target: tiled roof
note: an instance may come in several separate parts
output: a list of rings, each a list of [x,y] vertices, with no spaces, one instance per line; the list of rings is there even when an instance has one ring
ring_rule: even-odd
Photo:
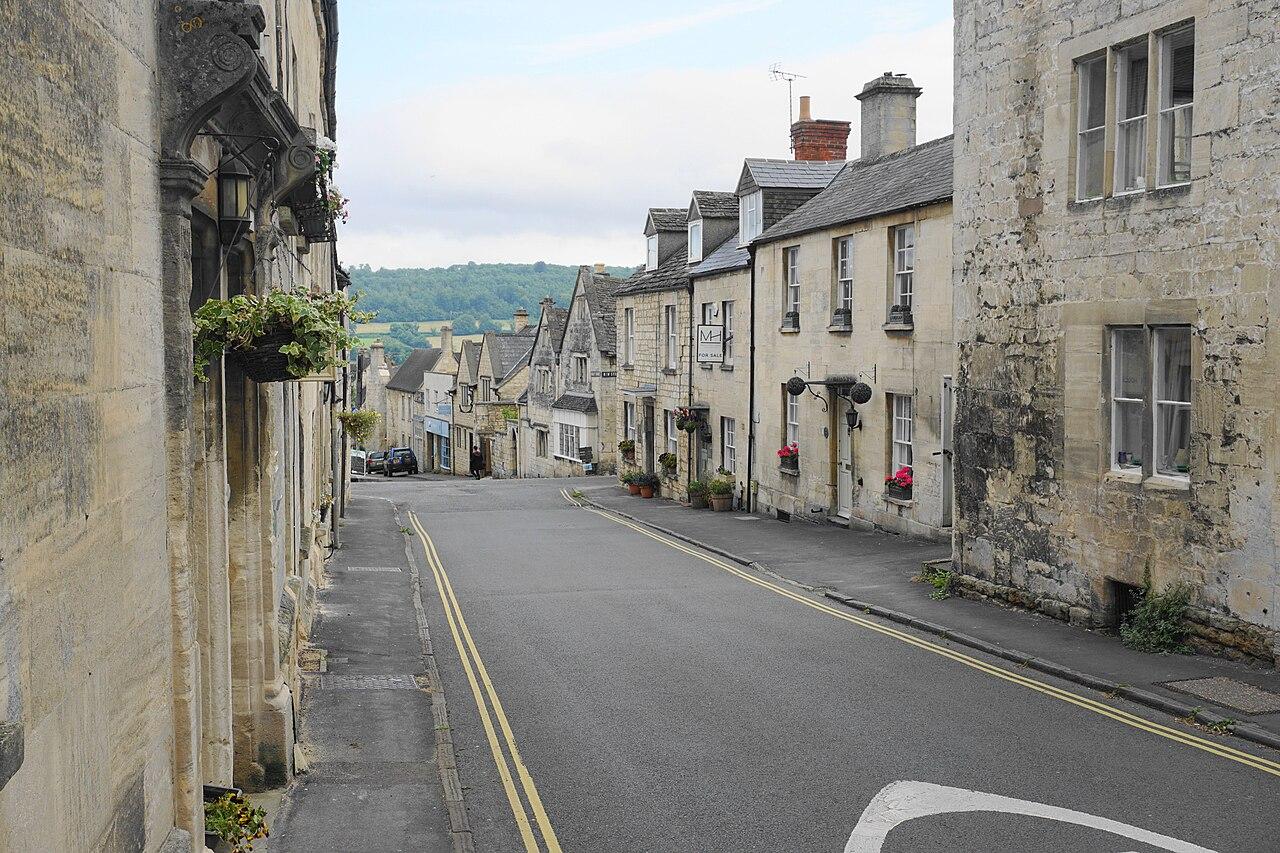
[[[697,190],[693,194],[693,199],[697,206],[699,213],[705,218],[737,218],[739,211],[738,199],[735,193]]]
[[[423,374],[432,369],[440,357],[441,350],[434,348],[414,348],[387,383],[388,389],[406,392],[414,392],[419,390],[423,381]]]
[[[627,279],[623,285],[615,292],[615,296],[620,296],[644,293],[659,292],[689,287],[687,264],[687,244],[675,251],[653,271],[640,270]]]
[[[826,187],[844,166],[846,161],[802,161],[754,158],[749,158],[745,161],[737,192],[743,191],[748,175],[757,188],[797,188],[820,189]]]
[[[553,404],[551,408],[593,414],[599,411],[594,396],[589,396],[567,393],[558,398]]]
[[[953,137],[949,135],[872,160],[850,162],[828,187],[754,240],[756,244],[944,200],[952,197],[953,175]]]
[[[616,344],[615,293],[626,284],[625,280],[616,278],[607,274],[597,273],[587,267],[584,282],[584,292],[598,348],[606,352],[615,352]]]
[[[478,374],[480,347],[476,342],[469,340],[463,340],[461,348],[461,352],[462,358],[466,363],[469,375],[475,380]]]
[[[657,231],[685,231],[687,224],[687,208],[649,208],[649,217]]]
[[[569,313],[568,309],[552,305],[544,309],[547,322],[547,328],[551,338],[551,344],[554,350],[559,351],[566,330]]]
[[[750,263],[750,256],[747,247],[738,245],[738,233],[732,236],[713,252],[689,270],[689,277],[699,277],[748,267]]]
[[[487,332],[484,337],[484,346],[490,350],[490,359],[494,366],[495,378],[501,379],[506,377],[514,366],[527,359],[532,349],[537,331],[537,327],[528,327],[518,332]]]

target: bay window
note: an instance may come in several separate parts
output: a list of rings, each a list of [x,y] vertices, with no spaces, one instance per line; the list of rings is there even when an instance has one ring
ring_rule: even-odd
[[[560,428],[560,451],[559,455],[573,461],[579,461],[579,448],[581,447],[580,426],[561,423]]]

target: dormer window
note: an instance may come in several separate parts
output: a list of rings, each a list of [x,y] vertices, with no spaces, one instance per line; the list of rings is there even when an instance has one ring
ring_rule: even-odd
[[[703,256],[702,235],[702,222],[699,220],[688,223],[688,261],[692,263],[701,260]]]
[[[762,233],[762,192],[758,190],[739,198],[740,211],[739,234],[739,243],[744,246]]]
[[[647,251],[646,270],[649,271],[655,270],[658,266],[658,238],[656,234],[648,236],[647,241]]]

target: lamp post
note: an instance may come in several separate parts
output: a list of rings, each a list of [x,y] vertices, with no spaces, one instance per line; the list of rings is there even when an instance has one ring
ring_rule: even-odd
[[[218,188],[219,227],[223,243],[230,245],[249,232],[251,222],[250,187],[252,176],[247,167],[243,165],[238,157],[232,157],[221,162],[219,167]]]

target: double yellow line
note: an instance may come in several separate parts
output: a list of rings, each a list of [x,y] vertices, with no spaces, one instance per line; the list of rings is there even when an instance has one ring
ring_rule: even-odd
[[[1280,778],[1280,763],[1202,738],[1190,733],[1158,724],[1110,705],[1023,675],[944,646],[828,605],[766,580],[715,557],[612,514],[584,505],[566,490],[562,490],[562,496],[573,504],[730,573],[746,581],[823,613],[948,659],[1005,681],[1018,685],[1118,722],[1244,765]]]
[[[420,538],[439,593],[447,621],[480,715],[481,721],[508,801],[513,813],[526,853],[541,853],[529,816],[517,790],[512,771],[513,765],[547,853],[561,853],[561,849],[532,778],[521,757],[507,717],[463,615],[447,573],[431,538],[415,514],[410,511],[409,516],[412,527]]]

